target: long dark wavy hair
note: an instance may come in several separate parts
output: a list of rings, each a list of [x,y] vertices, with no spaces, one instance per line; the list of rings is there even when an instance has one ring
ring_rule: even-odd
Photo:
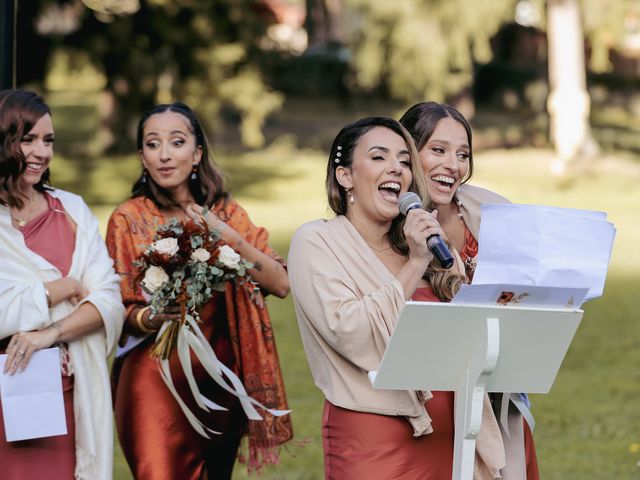
[[[181,102],[175,102],[171,104],[161,104],[154,107],[142,115],[138,123],[137,132],[137,151],[142,152],[143,146],[144,128],[149,118],[154,115],[166,112],[172,112],[179,113],[187,119],[190,130],[195,136],[196,146],[202,148],[202,157],[196,168],[196,179],[189,177],[188,182],[189,190],[197,204],[212,207],[220,200],[226,201],[229,197],[229,193],[225,190],[223,173],[219,166],[215,164],[211,152],[211,148],[203,127],[195,113],[190,107]],[[143,168],[140,176],[133,185],[132,192],[132,197],[144,196],[150,199],[160,208],[168,208],[178,205],[167,190],[159,186]]]
[[[24,207],[24,200],[21,195],[19,185],[20,179],[26,169],[26,160],[21,147],[22,138],[31,131],[40,118],[47,114],[51,115],[50,109],[41,96],[34,92],[20,89],[0,90],[0,204],[13,208],[20,209]],[[43,173],[40,180],[34,187],[37,191],[42,192],[49,189],[50,171],[48,167]]]

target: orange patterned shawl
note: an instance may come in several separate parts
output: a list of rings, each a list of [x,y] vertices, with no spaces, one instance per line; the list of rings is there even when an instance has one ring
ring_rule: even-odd
[[[270,318],[266,306],[259,307],[250,299],[246,288],[229,283],[225,292],[225,300],[228,317],[229,332],[243,383],[249,395],[270,409],[288,409],[286,397]],[[110,218],[106,239],[107,247],[115,263],[115,270],[121,277],[122,296],[128,315],[133,308],[146,303],[139,288],[135,283],[136,270],[132,263],[152,241],[157,226],[164,224],[164,218],[153,202],[145,197],[136,197],[125,202],[116,209]],[[278,463],[277,447],[293,437],[290,416],[276,417],[264,412],[264,421],[248,421],[249,455],[248,463],[250,471],[264,464]],[[238,203],[232,200],[217,202],[212,211],[244,237],[246,241],[266,254],[284,264],[284,260],[268,245],[268,232],[252,223],[246,212]]]

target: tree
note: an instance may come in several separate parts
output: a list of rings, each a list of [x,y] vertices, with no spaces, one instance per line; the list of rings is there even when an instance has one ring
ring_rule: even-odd
[[[503,23],[513,18],[516,0],[494,0],[490,2],[478,2],[474,0],[404,0],[400,2],[391,2],[387,0],[345,0],[347,7],[347,27],[349,42],[352,47],[352,83],[355,89],[365,92],[383,91],[391,97],[408,102],[420,101],[426,99],[441,101],[471,85],[473,80],[474,62],[487,62],[491,57],[490,39]]]
[[[40,32],[36,38],[46,37],[50,44],[76,58],[88,57],[90,62],[105,74],[107,91],[113,99],[114,112],[107,127],[113,132],[113,150],[130,149],[135,122],[139,114],[156,103],[179,99],[196,107],[207,124],[214,127],[222,112],[239,117],[242,139],[246,145],[256,147],[263,144],[262,125],[267,115],[280,106],[283,97],[265,84],[257,62],[260,52],[258,44],[266,26],[255,7],[255,0],[148,0],[139,2],[132,0],[84,0],[93,10],[86,8],[80,0],[40,0],[37,15],[22,18],[22,27],[27,30],[48,16],[53,18],[53,25],[62,24],[62,14],[70,14],[64,8],[71,6],[75,15],[72,28],[66,31]],[[48,58],[54,53],[46,50]]]
[[[552,168],[552,172],[559,175],[564,173],[567,164],[580,158],[593,155],[597,150],[597,145],[591,134],[589,119],[590,107],[590,99],[586,86],[586,76],[583,35],[578,0],[548,0],[547,7],[548,20],[547,27],[550,93],[548,99],[548,108],[550,116],[551,137],[555,146],[557,158]]]
[[[341,0],[306,0],[306,11],[305,26],[308,36],[308,45],[310,49],[320,45],[331,43],[344,43],[344,29],[342,20],[344,13],[344,2]]]
[[[552,168],[554,174],[563,174],[568,166],[593,157],[598,153],[599,147],[592,134],[589,120],[590,114],[590,97],[587,90],[586,77],[585,46],[589,47],[591,54],[588,61],[589,69],[594,72],[605,72],[611,70],[610,54],[613,49],[623,49],[631,33],[640,34],[640,5],[635,0],[621,0],[614,2],[603,0],[547,0],[546,4],[550,94],[548,100],[551,130],[550,135],[555,146],[557,158]],[[544,9],[543,0],[537,0],[537,8]]]
[[[585,35],[591,50],[589,61],[589,69],[594,72],[604,72],[611,71],[612,67],[610,56],[612,50],[624,50],[633,37],[637,42],[640,35],[640,3],[636,0],[617,0],[613,2],[605,0],[580,0],[581,12]]]

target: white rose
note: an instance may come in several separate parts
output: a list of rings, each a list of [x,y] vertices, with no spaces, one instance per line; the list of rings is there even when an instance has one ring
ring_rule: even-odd
[[[169,280],[169,277],[162,267],[152,266],[147,269],[147,270],[142,281],[143,285],[147,291],[152,293],[156,290],[161,287],[163,283]]]
[[[158,240],[153,243],[151,247],[154,251],[161,254],[165,254],[171,256],[175,255],[179,251],[178,243],[176,238],[163,238],[165,239]]]
[[[192,252],[191,257],[192,260],[202,262],[207,262],[210,258],[210,254],[206,249],[202,248],[198,248]]]
[[[241,257],[237,252],[227,245],[220,246],[218,259],[222,264],[228,268],[233,269],[237,269],[239,265]]]

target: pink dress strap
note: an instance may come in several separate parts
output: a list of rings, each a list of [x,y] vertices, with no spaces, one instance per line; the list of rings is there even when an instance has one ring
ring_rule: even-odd
[[[60,200],[45,193],[49,208],[44,212],[33,219],[21,229],[27,247],[32,251],[45,259],[54,266],[59,269],[63,277],[68,275],[71,265],[72,258],[75,247],[75,232]]]

